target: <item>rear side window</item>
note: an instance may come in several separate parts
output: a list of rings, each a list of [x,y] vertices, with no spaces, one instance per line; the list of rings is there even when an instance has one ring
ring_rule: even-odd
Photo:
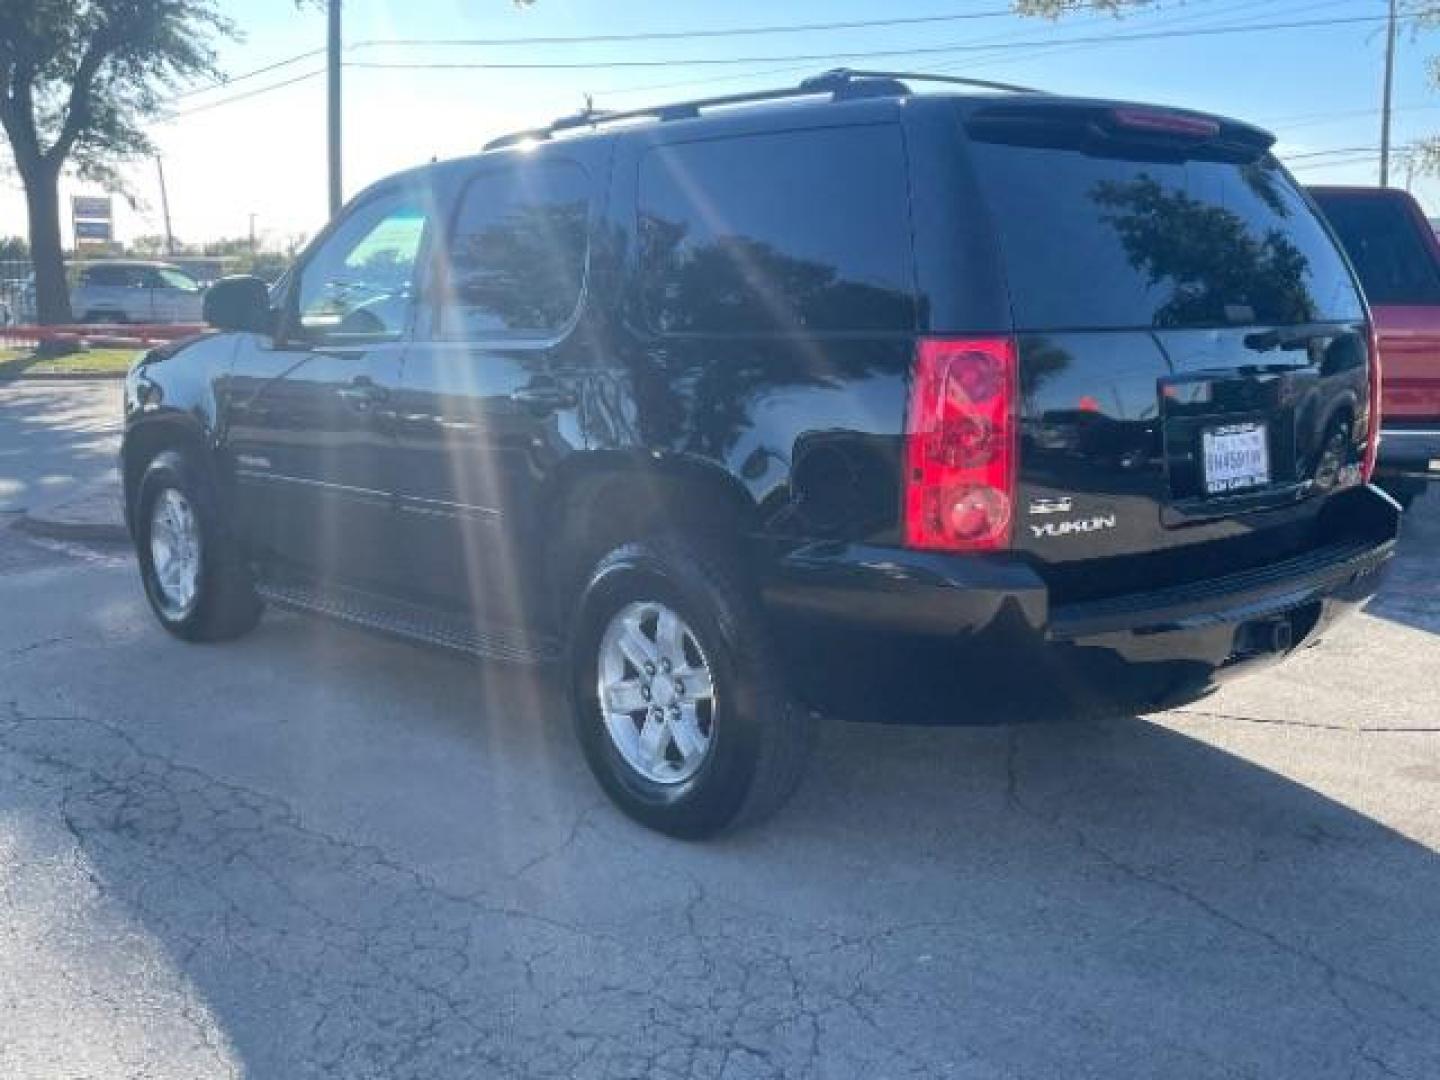
[[[1422,226],[1398,200],[1385,197],[1332,196],[1317,192],[1315,197],[1347,251],[1369,300],[1378,305],[1440,305],[1440,270],[1431,251],[1418,231]]]
[[[497,334],[546,335],[560,330],[577,309],[585,274],[588,246],[589,176],[578,163],[559,160],[533,163],[475,176],[463,195],[449,251],[448,290],[442,298],[441,334],[447,338],[483,337]]]
[[[905,154],[897,125],[873,125],[756,135],[663,146],[650,151],[642,161],[639,178],[640,299],[646,325],[657,332],[710,334],[912,330],[916,323]]]
[[[101,265],[88,268],[84,274],[84,281],[86,285],[98,287],[127,287],[138,284],[129,268],[121,266],[110,266]]]
[[[1161,162],[1094,156],[1075,150],[973,142],[973,157],[1000,239],[1017,329],[1181,328],[1295,324],[1359,319],[1363,312],[1354,282],[1335,244],[1292,181],[1270,157],[1248,164],[1201,160]]]

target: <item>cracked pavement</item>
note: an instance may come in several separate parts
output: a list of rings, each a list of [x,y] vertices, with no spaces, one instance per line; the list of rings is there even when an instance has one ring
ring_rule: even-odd
[[[610,809],[585,771],[549,676],[487,666],[272,612],[255,635],[229,646],[195,647],[169,641],[150,619],[126,553],[0,535],[0,1076],[19,1078],[575,1077],[1355,1078],[1440,1076],[1440,673],[1440,497],[1430,496],[1412,520],[1401,561],[1382,598],[1318,649],[1187,709],[1142,719],[970,729],[827,724],[811,772],[792,806],[767,825],[707,845],[681,844],[644,832]]]

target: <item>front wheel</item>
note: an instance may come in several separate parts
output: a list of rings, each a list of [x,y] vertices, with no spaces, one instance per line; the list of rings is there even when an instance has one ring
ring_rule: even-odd
[[[587,761],[604,790],[624,812],[649,827],[677,837],[701,838],[739,822],[759,820],[780,807],[798,783],[811,744],[812,722],[791,700],[759,606],[729,560],[705,552],[682,538],[664,537],[623,545],[598,562],[582,594],[570,647],[574,720]]]
[[[168,632],[188,641],[217,641],[239,637],[255,627],[263,608],[248,571],[224,523],[220,503],[209,475],[179,452],[166,450],[149,463],[139,486],[135,508],[135,542],[146,596],[159,622]]]

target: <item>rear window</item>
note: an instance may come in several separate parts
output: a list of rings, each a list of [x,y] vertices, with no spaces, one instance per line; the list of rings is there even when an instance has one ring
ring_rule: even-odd
[[[84,272],[83,279],[86,285],[100,287],[128,287],[138,282],[135,272],[130,267],[110,265],[100,265],[87,268]]]
[[[1363,310],[1351,275],[1331,238],[1293,183],[1271,157],[1245,164],[1201,160],[1160,162],[1093,156],[1080,151],[975,142],[972,153],[1001,241],[1017,329],[1175,328],[1294,324],[1358,319]]]
[[[577,310],[585,276],[588,253],[589,177],[580,164],[566,160],[551,160],[481,173],[470,182],[463,196],[450,249],[450,288],[443,311],[442,337],[464,338],[507,334],[544,336],[559,331]]]
[[[662,333],[761,333],[910,330],[916,325],[905,156],[898,125],[871,125],[744,136],[665,146],[647,153],[639,169],[639,212],[641,301],[648,327]]]
[[[1418,231],[1421,226],[1404,205],[1395,199],[1329,195],[1316,192],[1315,197],[1347,251],[1369,300],[1378,305],[1440,305],[1440,271],[1429,248]]]

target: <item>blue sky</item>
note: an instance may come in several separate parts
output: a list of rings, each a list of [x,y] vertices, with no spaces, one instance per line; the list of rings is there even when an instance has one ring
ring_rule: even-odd
[[[503,0],[347,0],[345,34],[351,63],[485,64],[665,61],[667,66],[602,69],[532,70],[346,68],[346,193],[409,164],[468,153],[495,134],[538,123],[578,108],[587,92],[610,108],[786,83],[836,64],[966,73],[1067,92],[1169,103],[1226,113],[1266,125],[1281,137],[1280,148],[1304,182],[1375,182],[1384,0],[1168,0],[1124,19],[1078,14],[1054,23],[991,13],[1006,8],[1006,0],[791,0],[787,3],[733,0],[723,5],[630,0],[542,0],[525,9]],[[176,117],[154,129],[164,159],[176,234],[187,241],[245,234],[251,212],[268,243],[315,230],[325,215],[324,92],[322,55],[175,101]],[[245,30],[244,41],[222,46],[222,65],[232,77],[324,46],[324,14],[283,0],[222,0],[223,7]],[[616,34],[978,14],[985,17],[887,27],[611,44],[510,46],[366,44],[395,38],[441,40]],[[1397,145],[1440,131],[1440,95],[1427,84],[1427,56],[1440,53],[1440,33],[1401,39],[1395,99]],[[121,236],[160,231],[159,200],[153,163],[140,163],[130,171],[132,187],[146,205],[117,214]],[[23,204],[14,188],[0,188],[0,234],[23,231]],[[1329,19],[1371,19],[1318,28],[1215,34],[1215,29]],[[1440,181],[1419,180],[1414,187],[1429,210],[1440,215]],[[835,60],[764,61],[796,54],[835,54]],[[1115,40],[1151,32],[1187,34],[1161,40]],[[732,66],[693,63],[720,58],[755,58]],[[839,54],[896,50],[895,56],[845,57]],[[1312,156],[1343,147],[1351,155]],[[70,183],[64,193],[94,190]]]

